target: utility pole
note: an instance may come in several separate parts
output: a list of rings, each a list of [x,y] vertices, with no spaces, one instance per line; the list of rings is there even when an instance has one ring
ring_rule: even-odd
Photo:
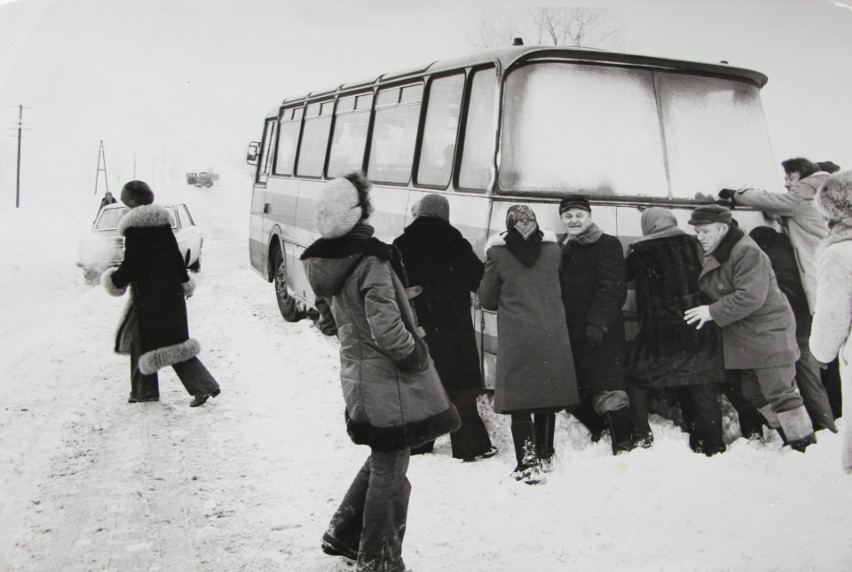
[[[20,189],[21,167],[21,158],[22,136],[22,114],[23,106],[19,104],[19,116],[17,138],[17,166],[16,189],[16,208],[20,208]]]
[[[106,188],[106,192],[109,192],[108,183],[105,155],[104,148],[102,139],[100,142],[98,156],[98,163],[96,175],[95,189],[94,192],[97,196],[98,192],[98,184],[99,174],[102,170],[104,173],[104,177]],[[103,162],[103,167],[100,166]]]

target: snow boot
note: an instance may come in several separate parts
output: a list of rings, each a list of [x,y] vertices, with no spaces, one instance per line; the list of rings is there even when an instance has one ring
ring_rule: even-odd
[[[569,412],[590,432],[591,442],[596,443],[601,439],[607,428],[605,421],[593,409],[591,404],[584,403]]]
[[[803,405],[790,410],[776,413],[780,428],[779,432],[784,440],[786,445],[795,450],[803,453],[809,445],[816,443],[816,438],[810,418],[807,413]]]
[[[604,416],[610,431],[613,455],[618,455],[628,452],[633,449],[632,423],[630,417],[629,410],[626,406],[614,411],[607,411]]]

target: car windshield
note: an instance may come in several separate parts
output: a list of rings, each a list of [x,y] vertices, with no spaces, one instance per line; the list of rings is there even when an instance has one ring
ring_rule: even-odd
[[[116,229],[121,218],[127,213],[129,209],[125,207],[119,208],[103,209],[95,225],[95,230],[112,230]]]
[[[580,191],[595,195],[694,199],[697,193],[714,195],[722,188],[780,188],[780,178],[772,153],[757,87],[741,81],[643,69],[554,62],[525,65],[511,72],[506,79],[498,188],[505,192],[557,194]]]
[[[102,210],[95,224],[95,230],[114,230],[118,228],[118,224],[122,217],[130,210],[124,206],[119,208],[107,208]],[[170,224],[173,229],[177,229],[177,225],[173,206],[165,208],[170,218]]]

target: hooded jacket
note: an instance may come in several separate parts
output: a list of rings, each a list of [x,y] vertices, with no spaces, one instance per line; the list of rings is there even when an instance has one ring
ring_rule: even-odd
[[[419,351],[426,352],[425,343],[419,339],[418,326],[403,283],[404,274],[397,249],[374,238],[358,237],[354,231],[337,239],[319,239],[304,252],[302,259],[309,282],[315,294],[329,300],[338,331],[341,366],[340,377],[346,408],[347,430],[354,443],[368,445],[377,450],[388,451],[417,446],[458,428],[460,424],[458,413],[447,397],[431,359],[426,356],[421,369],[410,359]]]
[[[151,374],[163,367],[188,360],[199,353],[200,346],[196,339],[189,338],[185,297],[192,294],[194,283],[188,276],[184,261],[171,228],[171,214],[164,208],[155,203],[130,209],[119,222],[118,231],[125,239],[124,258],[120,266],[104,273],[102,283],[111,295],[122,296],[130,285],[131,293],[116,335],[115,351],[124,354],[130,353],[130,340],[132,336],[139,336],[142,352],[139,359],[139,369],[144,374]]]

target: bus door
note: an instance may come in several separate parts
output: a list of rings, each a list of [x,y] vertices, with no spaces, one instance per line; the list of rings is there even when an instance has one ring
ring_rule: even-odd
[[[266,190],[272,162],[272,141],[274,140],[277,126],[277,121],[273,118],[266,120],[258,160],[258,165],[252,193],[250,210],[249,249],[251,266],[265,277],[265,266],[267,249],[266,236],[264,229],[266,214]]]

